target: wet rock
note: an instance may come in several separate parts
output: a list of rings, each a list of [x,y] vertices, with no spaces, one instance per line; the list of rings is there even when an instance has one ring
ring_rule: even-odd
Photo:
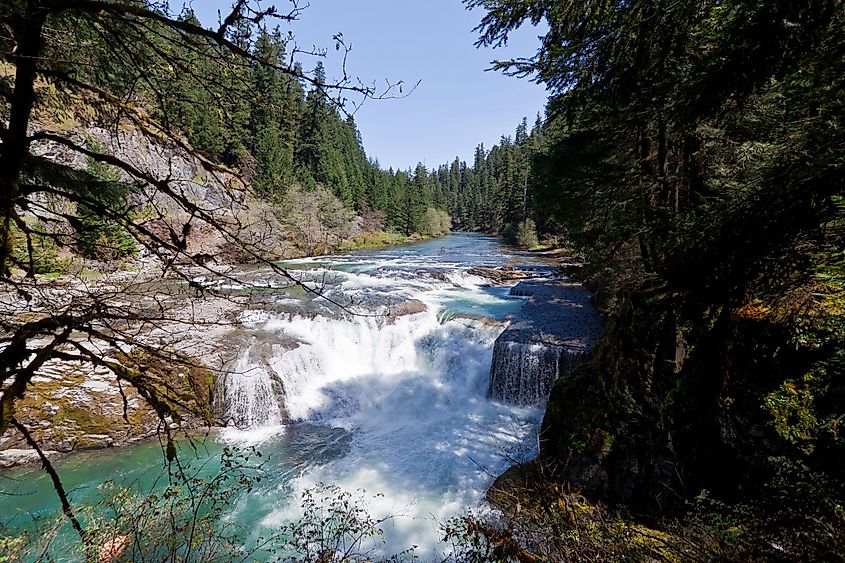
[[[85,362],[53,359],[45,363],[33,378],[24,397],[15,403],[16,416],[43,449],[61,453],[121,446],[153,436],[159,430],[160,420],[144,398],[128,383],[119,384],[114,374],[104,367]],[[203,368],[192,366],[175,371],[170,363],[166,367],[161,359],[141,356],[139,347],[134,352],[125,353],[103,346],[103,358],[119,359],[121,363],[131,368],[143,367],[151,385],[164,381],[180,394],[181,400],[195,403],[194,411],[210,410],[214,385],[212,372]],[[26,451],[34,454],[18,431],[11,428],[0,437],[0,453],[8,451]],[[205,424],[205,416],[184,416],[177,425],[173,420],[172,427],[190,428]],[[21,454],[3,454],[17,460]]]
[[[586,360],[601,328],[601,317],[590,304],[590,292],[578,283],[560,281],[520,282],[510,293],[530,297],[510,326],[500,335],[495,344],[491,375],[490,395],[493,399],[519,405],[535,404],[547,399],[557,378],[570,376],[577,365]]]
[[[494,345],[493,362],[491,368],[491,383],[490,394],[493,399],[517,405],[530,405],[540,403],[548,397],[555,382],[561,377],[571,376],[573,369],[588,357],[588,349],[553,345],[528,343],[498,339]]]
[[[427,311],[427,306],[422,302],[418,300],[408,300],[390,308],[387,318],[390,324],[394,323],[399,317],[421,313]]]
[[[490,268],[478,267],[470,268],[466,273],[484,278],[491,281],[496,285],[508,285],[518,281],[529,279],[536,276],[536,272],[525,271],[520,269],[515,269],[510,267],[496,268]]]
[[[437,271],[433,271],[431,272],[427,272],[430,277],[439,281],[446,282],[451,282],[448,278],[445,273]]]
[[[539,284],[530,282],[521,282],[510,289],[509,295],[513,296],[524,297],[529,297],[533,296],[536,291]]]
[[[36,451],[31,449],[25,449],[13,448],[4,451],[0,451],[0,468],[5,469],[25,465],[31,465],[40,463],[40,457]],[[60,452],[49,450],[43,451],[47,458],[51,461],[61,455]]]

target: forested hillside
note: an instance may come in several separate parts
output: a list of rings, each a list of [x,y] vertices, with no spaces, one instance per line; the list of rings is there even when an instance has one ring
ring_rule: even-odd
[[[283,34],[270,17],[261,25],[242,23],[228,27],[222,45],[211,31],[193,36],[185,31],[203,28],[189,9],[175,18],[177,29],[153,21],[142,30],[118,29],[117,44],[97,25],[77,25],[72,15],[50,23],[86,48],[64,52],[63,44],[45,45],[47,66],[36,84],[35,122],[45,138],[69,129],[85,136],[91,128],[105,130],[132,113],[130,128],[205,160],[225,173],[232,172],[277,216],[254,237],[283,239],[301,254],[324,253],[348,244],[394,242],[413,235],[435,236],[448,232],[451,223],[443,208],[444,200],[435,193],[422,166],[404,171],[383,170],[376,161],[368,158],[352,114],[356,106],[347,101],[349,96],[377,97],[368,87],[350,85],[350,78],[328,79],[323,67],[324,51],[304,53],[296,49],[293,37]],[[77,244],[58,243],[90,258],[110,258],[131,255],[120,248],[119,237],[107,236],[94,245],[103,230],[84,225],[77,229]],[[116,167],[93,160],[89,173],[111,183],[121,179]],[[90,139],[84,140],[88,151],[110,152],[113,139]],[[96,199],[112,197],[93,186],[90,195]],[[302,69],[299,57],[314,63],[314,69]],[[38,271],[52,271],[52,262],[35,266]],[[387,97],[404,95],[388,87]],[[122,213],[144,213],[129,206]],[[6,71],[3,76],[8,86],[13,76]],[[49,254],[62,253],[49,244]],[[280,19],[296,18],[297,11]],[[113,224],[113,236],[122,230]],[[338,50],[345,47],[338,36]]]
[[[185,132],[190,143],[209,157],[234,167],[263,195],[273,201],[281,201],[293,190],[313,191],[318,185],[327,188],[350,210],[375,223],[378,228],[391,228],[404,233],[438,234],[444,230],[428,209],[443,209],[443,201],[429,184],[423,167],[405,171],[383,170],[376,160],[368,158],[352,114],[327,92],[328,83],[322,62],[318,60],[312,74],[313,80],[307,87],[298,77],[265,64],[241,65],[222,75],[219,83],[198,82],[190,71],[160,77],[155,83],[166,85],[157,95],[163,96],[165,113],[173,125]],[[289,68],[291,60],[286,48],[287,39],[279,29],[259,28],[256,36],[235,37],[257,60],[273,62],[281,68]],[[214,65],[217,55],[209,57],[207,53],[197,53],[197,65]],[[215,74],[213,66],[201,75]],[[203,111],[197,108],[216,108],[216,112]]]
[[[465,230],[502,234],[513,242],[520,227],[527,220],[533,221],[537,204],[534,199],[534,173],[532,169],[532,159],[538,155],[544,134],[542,119],[538,116],[531,130],[526,118],[519,124],[513,137],[504,135],[498,144],[488,151],[482,144],[476,147],[473,161],[471,165],[456,158],[452,163],[442,165],[432,172],[430,180],[436,198],[435,202],[445,201],[444,205],[457,226]]]

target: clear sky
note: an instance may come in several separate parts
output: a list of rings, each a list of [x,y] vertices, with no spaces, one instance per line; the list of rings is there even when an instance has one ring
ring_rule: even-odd
[[[546,94],[544,88],[527,80],[507,77],[495,71],[485,71],[493,59],[532,55],[537,48],[539,31],[526,28],[513,36],[506,49],[474,48],[476,34],[472,30],[481,19],[481,12],[465,10],[460,0],[311,0],[299,21],[290,26],[300,47],[316,46],[330,49],[325,62],[329,79],[338,74],[339,58],[334,49],[333,34],[342,32],[347,43],[353,46],[347,66],[350,75],[359,76],[365,83],[404,80],[407,85],[421,79],[422,83],[411,96],[398,100],[368,101],[355,116],[368,154],[378,159],[383,168],[409,168],[421,161],[431,167],[454,159],[471,160],[476,144],[483,142],[488,149],[504,134],[512,134],[524,115],[532,124],[538,112],[544,109]],[[207,27],[218,23],[217,10],[227,13],[231,0],[193,0],[192,8]],[[274,0],[280,11],[290,8],[286,0]],[[304,59],[303,66],[307,69],[313,67],[317,60]]]

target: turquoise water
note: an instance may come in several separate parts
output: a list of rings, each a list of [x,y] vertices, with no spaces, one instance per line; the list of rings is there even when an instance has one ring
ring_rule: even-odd
[[[238,531],[247,545],[255,541],[261,529],[255,524],[289,503],[291,481],[308,470],[345,454],[348,450],[351,437],[344,429],[308,423],[291,424],[284,433],[262,443],[260,447],[230,446],[231,451],[240,452],[233,475],[242,472],[250,476],[252,492],[237,495],[237,508],[225,510],[228,528]],[[107,511],[106,501],[113,490],[123,490],[143,496],[153,493],[160,493],[167,488],[176,467],[167,465],[163,445],[153,441],[121,448],[77,453],[54,462],[71,503],[84,524],[91,524],[84,507],[99,506],[101,511]],[[7,528],[5,535],[11,536],[24,531],[49,530],[56,521],[61,527],[58,537],[51,542],[51,553],[60,560],[78,560],[78,536],[60,514],[61,506],[49,476],[39,468],[19,468],[0,474],[0,505],[2,509],[2,525]],[[222,464],[226,445],[212,434],[177,440],[178,459],[182,469],[190,478],[209,482],[227,473]]]
[[[532,455],[541,416],[540,408],[516,408],[487,400],[493,341],[504,327],[488,321],[505,321],[524,301],[508,295],[509,287],[489,287],[484,280],[466,273],[470,267],[492,267],[531,259],[505,250],[495,238],[459,234],[432,241],[381,250],[287,262],[288,267],[329,282],[329,292],[357,303],[414,300],[425,303],[426,311],[389,322],[330,313],[298,317],[288,314],[298,306],[294,300],[283,315],[263,310],[258,320],[245,323],[244,343],[276,342],[282,333],[303,343],[293,351],[279,351],[268,363],[287,391],[284,400],[291,421],[259,421],[242,430],[179,443],[180,461],[201,477],[212,478],[220,472],[223,447],[256,448],[262,455],[249,463],[261,463],[260,480],[251,492],[239,492],[224,512],[225,523],[238,529],[246,545],[254,545],[258,537],[297,517],[302,494],[320,483],[332,483],[347,491],[367,490],[367,507],[375,516],[396,515],[385,529],[385,553],[394,553],[416,544],[425,559],[440,551],[438,526],[447,518],[484,505],[484,494],[494,478],[516,460]],[[143,494],[166,487],[169,477],[161,445],[154,443],[117,449],[75,454],[56,463],[74,507],[97,502],[104,495],[98,486],[109,480]],[[33,529],[35,519],[55,517],[60,508],[48,477],[40,470],[20,469],[0,475],[0,521],[14,530]],[[54,556],[69,559],[65,543],[77,541],[70,529],[53,542]],[[255,271],[244,274],[246,280],[260,279],[272,287],[271,273]],[[265,298],[290,300],[296,292],[282,292]]]

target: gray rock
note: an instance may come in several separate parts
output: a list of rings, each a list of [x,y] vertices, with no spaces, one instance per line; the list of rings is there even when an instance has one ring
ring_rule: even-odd
[[[9,449],[4,451],[0,451],[0,468],[6,469],[24,465],[30,465],[40,463],[40,458],[37,452],[31,449],[16,449]],[[52,460],[61,455],[60,452],[47,450],[43,452],[48,459]]]

